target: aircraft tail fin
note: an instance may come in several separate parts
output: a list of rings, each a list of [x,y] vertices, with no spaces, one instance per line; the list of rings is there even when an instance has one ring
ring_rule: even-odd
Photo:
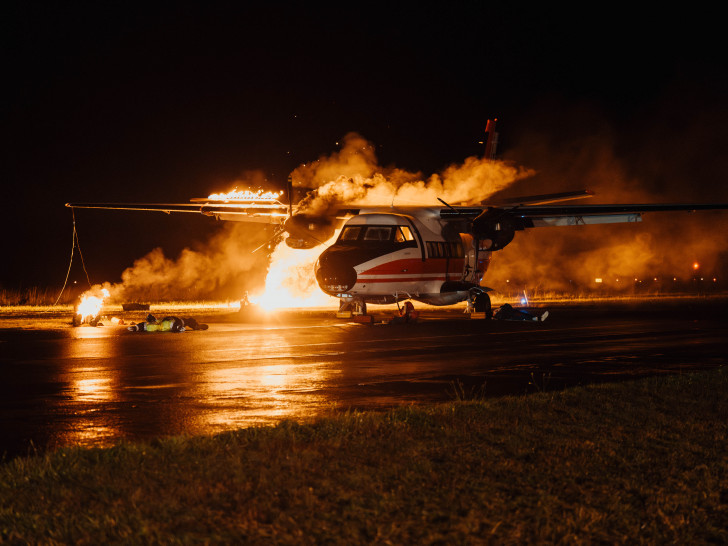
[[[498,141],[498,134],[495,129],[496,127],[497,118],[487,121],[485,132],[486,134],[486,138],[484,158],[488,160],[492,160],[495,159],[496,150]]]

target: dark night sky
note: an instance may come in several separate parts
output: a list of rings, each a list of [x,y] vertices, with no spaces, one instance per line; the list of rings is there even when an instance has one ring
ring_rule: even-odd
[[[246,170],[259,169],[279,188],[296,165],[335,150],[337,139],[355,130],[374,143],[381,163],[429,174],[481,151],[479,144],[487,118],[499,117],[502,155],[541,171],[550,167],[541,155],[528,156],[534,137],[548,141],[548,149],[569,153],[584,138],[597,133],[617,134],[612,148],[629,173],[669,200],[728,201],[725,188],[728,94],[722,30],[715,14],[569,11],[495,8],[493,3],[451,3],[446,7],[361,3],[348,7],[317,7],[311,3],[267,3],[267,7],[249,8],[244,2],[133,7],[131,3],[63,3],[13,2],[4,9],[1,32],[4,76],[2,174],[5,197],[0,288],[40,285],[61,287],[71,248],[71,211],[63,206],[68,201],[182,202],[228,188]],[[79,238],[93,282],[115,279],[132,261],[159,245],[171,256],[193,240],[203,240],[217,227],[208,218],[127,212],[78,211]],[[553,166],[555,176],[570,172],[562,160]],[[552,191],[585,187],[576,179]],[[672,161],[692,149],[688,162]]]

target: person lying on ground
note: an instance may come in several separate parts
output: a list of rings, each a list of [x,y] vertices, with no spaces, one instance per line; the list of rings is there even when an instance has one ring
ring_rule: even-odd
[[[548,316],[548,311],[544,311],[540,316],[534,315],[526,311],[518,309],[514,309],[511,305],[506,303],[499,308],[492,317],[498,320],[534,321],[544,321]]]
[[[149,314],[146,321],[130,325],[127,330],[134,332],[138,331],[153,332],[183,332],[187,329],[194,330],[207,330],[209,325],[198,323],[195,319],[190,317],[183,319],[173,316],[168,316],[159,321],[153,315]]]

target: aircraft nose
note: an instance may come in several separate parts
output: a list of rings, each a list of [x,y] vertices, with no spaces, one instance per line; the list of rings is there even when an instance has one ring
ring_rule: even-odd
[[[322,291],[330,295],[335,295],[346,292],[351,289],[355,285],[357,278],[356,272],[351,262],[352,257],[346,252],[338,252],[332,247],[325,251],[320,257],[318,261],[315,273],[317,281]]]

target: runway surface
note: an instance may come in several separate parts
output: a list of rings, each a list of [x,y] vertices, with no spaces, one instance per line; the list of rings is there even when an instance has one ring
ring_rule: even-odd
[[[533,392],[598,381],[609,381],[660,373],[680,373],[728,364],[728,317],[725,299],[586,305],[549,305],[550,315],[544,323],[470,320],[461,311],[425,311],[419,323],[360,325],[333,318],[332,313],[290,312],[266,321],[244,318],[233,312],[200,317],[209,323],[209,330],[174,334],[130,333],[124,326],[70,327],[70,316],[0,316],[0,453],[9,456],[66,445],[105,446],[121,439],[146,439],[169,435],[211,433],[252,425],[271,424],[287,418],[303,420],[341,409],[384,409],[398,404],[446,401],[459,396],[495,396]]]

